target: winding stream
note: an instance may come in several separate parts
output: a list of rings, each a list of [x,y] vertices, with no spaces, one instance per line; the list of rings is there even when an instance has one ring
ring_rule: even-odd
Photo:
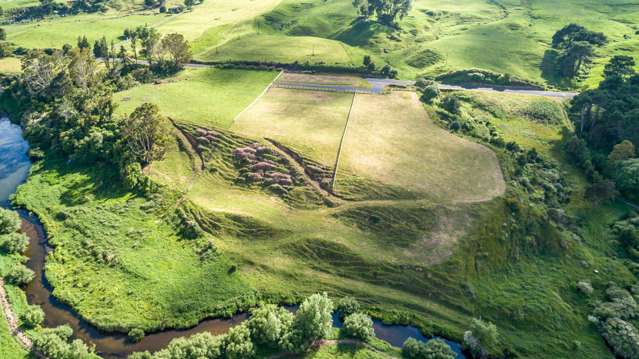
[[[153,352],[163,348],[172,340],[178,337],[187,336],[202,332],[209,332],[213,334],[223,334],[230,328],[249,318],[247,314],[239,314],[229,319],[206,319],[193,328],[182,330],[168,330],[149,334],[139,343],[131,343],[125,334],[102,332],[81,318],[73,309],[57,300],[52,294],[53,289],[47,280],[44,272],[47,253],[50,249],[44,229],[39,220],[25,211],[19,210],[23,220],[22,229],[30,237],[30,244],[27,253],[29,259],[26,265],[35,272],[35,278],[26,288],[28,303],[40,305],[45,314],[45,326],[53,327],[65,324],[73,328],[75,336],[95,346],[97,352],[106,359],[125,358],[132,352],[147,350]],[[0,206],[8,206],[10,197],[19,185],[26,180],[31,165],[27,155],[28,143],[23,139],[20,127],[9,122],[4,116],[0,121]],[[428,340],[417,328],[409,326],[387,325],[379,321],[374,321],[374,328],[377,337],[386,341],[399,348],[407,338],[412,337],[422,341]],[[457,354],[457,359],[464,359],[460,344],[445,340]],[[342,324],[336,314],[333,320],[337,328]]]

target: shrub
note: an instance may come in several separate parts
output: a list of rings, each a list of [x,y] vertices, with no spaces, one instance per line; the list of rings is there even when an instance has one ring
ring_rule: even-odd
[[[624,358],[635,358],[639,357],[639,333],[635,327],[630,323],[618,318],[613,318],[606,320],[602,327],[602,335],[618,356]]]
[[[278,345],[283,335],[288,332],[293,321],[293,314],[283,308],[278,307],[274,305],[265,305],[253,311],[251,317],[247,323],[252,338],[255,343],[271,347],[274,347]]]
[[[464,347],[470,351],[475,357],[486,357],[489,350],[496,346],[498,338],[498,332],[496,326],[492,323],[477,319],[473,319],[470,329],[464,333]]]
[[[145,334],[145,333],[142,329],[136,328],[132,328],[128,333],[128,337],[130,341],[135,342],[139,342],[144,338]]]
[[[577,283],[577,289],[582,293],[588,296],[590,296],[594,291],[594,290],[591,283],[588,281],[582,280]]]
[[[41,353],[45,357],[49,359],[67,359],[71,358],[92,359],[101,359],[97,355],[80,340],[71,340],[73,332],[71,328],[66,325],[50,329],[44,329],[34,337],[33,343],[34,347],[34,351]]]
[[[432,339],[425,343],[419,341],[413,338],[409,338],[405,342],[402,349],[402,357],[409,359],[452,359],[456,358],[456,354],[443,340],[436,338]]]
[[[17,213],[8,209],[0,208],[0,235],[8,234],[16,232],[20,230],[20,226],[21,222],[19,217]]]
[[[457,97],[449,95],[444,98],[442,102],[442,107],[447,111],[453,114],[457,115],[461,113],[461,102]]]
[[[639,197],[639,159],[628,159],[630,160],[621,161],[619,164],[615,179],[617,186],[622,192],[627,194],[635,199]]]
[[[423,102],[427,103],[431,103],[440,96],[440,92],[439,88],[437,84],[432,84],[422,89],[422,94],[420,98]]]
[[[12,284],[20,286],[20,285],[24,285],[32,281],[34,277],[34,272],[28,268],[21,264],[15,264],[9,271],[5,277],[8,282]]]
[[[360,311],[360,304],[355,298],[351,297],[343,297],[336,302],[336,309],[339,313],[342,318],[358,312]]]
[[[8,253],[23,253],[27,248],[29,244],[29,238],[25,235],[21,233],[11,233],[9,234],[0,236],[0,248],[4,251]]]
[[[315,294],[306,299],[301,305],[295,316],[291,331],[282,338],[283,347],[292,352],[301,352],[307,349],[310,344],[317,340],[324,338],[329,334],[332,327],[332,318],[333,304],[326,294]]]
[[[253,357],[255,354],[254,348],[248,326],[244,325],[240,325],[235,327],[231,328],[224,339],[224,344],[223,344],[225,356],[228,359],[244,359]]]
[[[222,357],[221,349],[222,343],[222,337],[218,336],[214,337],[210,333],[199,333],[187,338],[183,337],[172,340],[170,344],[165,348],[156,353],[152,357],[155,359],[199,359],[203,358],[212,359],[217,359]],[[136,359],[149,359],[146,357],[142,356]]]
[[[344,326],[343,330],[346,336],[362,340],[367,341],[372,338],[375,334],[373,327],[373,322],[369,316],[365,314],[361,313],[355,313],[347,316],[344,322]]]
[[[29,306],[25,312],[21,314],[20,319],[23,325],[27,328],[34,328],[40,325],[44,322],[44,313],[40,307],[36,305],[32,305],[34,306]]]

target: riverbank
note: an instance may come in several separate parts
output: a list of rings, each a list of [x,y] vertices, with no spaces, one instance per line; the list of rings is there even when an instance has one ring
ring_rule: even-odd
[[[0,277],[0,307],[2,307],[2,311],[7,322],[9,329],[11,333],[25,350],[31,351],[33,344],[30,338],[20,329],[17,315],[14,312],[7,298],[4,280]]]

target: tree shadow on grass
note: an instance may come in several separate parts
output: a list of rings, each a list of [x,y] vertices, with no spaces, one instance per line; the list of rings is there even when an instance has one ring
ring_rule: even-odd
[[[385,25],[373,21],[362,19],[357,19],[352,22],[349,29],[339,34],[334,38],[351,46],[365,46],[370,44],[372,38],[381,33],[390,33],[394,32],[394,29]]]
[[[91,165],[79,164],[67,161],[58,157],[49,157],[44,160],[43,169],[48,172],[54,172],[57,178],[62,178],[72,175],[76,177],[64,185],[65,190],[60,197],[61,203],[67,206],[74,206],[83,204],[89,201],[90,199],[101,200],[119,197],[132,193],[121,184],[119,173],[114,167],[101,163],[95,163]]]

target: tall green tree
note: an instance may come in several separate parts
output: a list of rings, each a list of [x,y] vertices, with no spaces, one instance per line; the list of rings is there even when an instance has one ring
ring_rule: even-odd
[[[126,157],[131,161],[139,163],[143,166],[149,165],[152,162],[163,158],[166,152],[166,147],[169,143],[171,139],[171,130],[167,119],[160,115],[159,109],[156,104],[144,103],[134,110],[129,117],[124,123],[122,130],[123,149]]]

